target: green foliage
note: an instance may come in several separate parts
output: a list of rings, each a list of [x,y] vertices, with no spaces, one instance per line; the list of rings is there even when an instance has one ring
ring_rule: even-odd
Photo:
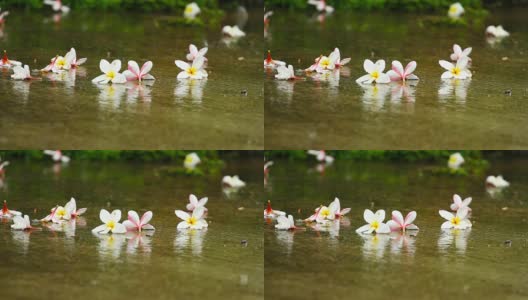
[[[192,1],[184,0],[63,0],[64,4],[69,6],[74,9],[101,9],[124,10],[131,10],[148,12],[155,11],[174,11],[181,10]],[[17,7],[40,9],[45,7],[42,0],[0,0],[0,7],[4,8]],[[192,0],[195,2],[203,9],[218,9],[218,0]]]
[[[372,10],[383,9],[405,11],[446,10],[453,2],[459,2],[466,8],[480,9],[482,6],[482,0],[460,0],[456,1],[450,0],[327,0],[327,3],[339,9],[349,9]],[[285,7],[295,9],[304,9],[309,6],[306,0],[265,0],[265,4],[268,9],[275,7]],[[498,3],[503,1],[494,1]]]

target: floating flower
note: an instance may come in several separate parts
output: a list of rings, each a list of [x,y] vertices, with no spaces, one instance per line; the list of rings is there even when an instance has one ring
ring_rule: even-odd
[[[455,19],[460,17],[465,11],[462,5],[458,2],[456,2],[450,6],[448,12],[448,16]]]
[[[319,162],[325,162],[330,164],[331,163],[334,161],[334,157],[327,155],[325,150],[308,150],[307,154],[314,155]]]
[[[270,22],[270,18],[273,14],[273,11],[269,11],[264,14],[264,25],[267,26],[268,26]]]
[[[451,154],[448,160],[448,167],[451,169],[455,170],[459,168],[465,161],[463,157],[460,153],[456,152],[458,153]]]
[[[203,207],[200,207],[194,210],[193,210],[192,214],[179,210],[175,210],[175,215],[184,220],[177,225],[177,229],[187,229],[187,228],[200,230],[200,229],[208,227],[208,223],[203,217],[205,211]]]
[[[222,182],[225,185],[229,187],[236,188],[244,187],[246,184],[245,182],[240,179],[238,175],[233,176],[229,176],[227,175],[223,177]]]
[[[11,75],[11,78],[17,80],[30,80],[35,79],[35,78],[31,76],[30,70],[28,65],[24,65],[23,69],[21,66],[14,66],[13,68],[14,74]]]
[[[67,156],[63,155],[61,150],[54,150],[56,151],[50,150],[44,150],[44,154],[49,155],[52,157],[53,161],[57,162],[68,163],[70,160],[71,159]]]
[[[502,38],[506,37],[510,35],[508,31],[505,30],[502,26],[503,25],[493,26],[495,25],[491,25],[486,28],[486,35],[498,38]]]
[[[200,57],[204,57],[205,61],[207,61],[207,58],[205,58],[206,53],[207,55],[208,49],[209,48],[205,47],[199,50],[198,49],[194,44],[190,44],[189,47],[189,52],[186,56],[187,60],[189,61],[193,61],[197,58]]]
[[[188,19],[195,19],[195,18],[199,13],[200,15],[201,10],[198,5],[194,2],[188,4],[187,5],[184,11],[184,17]]]
[[[1,12],[1,7],[0,9],[0,25],[5,23],[5,16],[6,18],[9,14],[9,11],[7,11]]]
[[[356,232],[362,234],[369,234],[374,232],[379,233],[390,233],[391,230],[389,226],[383,222],[385,218],[385,210],[379,210],[374,213],[371,210],[367,209],[364,212],[364,218],[367,224],[357,229]]]
[[[22,214],[22,213],[17,211],[8,209],[7,204],[7,203],[4,199],[2,211],[1,209],[0,214],[0,218],[11,218],[15,216],[21,216]]]
[[[457,211],[460,209],[467,208],[469,212],[471,209],[469,206],[472,201],[472,199],[473,198],[469,197],[463,200],[462,199],[458,194],[455,194],[453,197],[453,202],[450,206],[451,210],[456,211]]]
[[[150,211],[145,212],[141,218],[139,218],[139,215],[133,210],[132,210],[128,212],[128,220],[125,220],[123,223],[127,230],[132,231],[137,231],[141,232],[143,230],[155,230],[155,229],[152,225],[148,224],[152,218],[154,214]]]
[[[338,58],[338,53],[334,52],[332,52],[328,57],[326,56],[321,56],[315,69],[316,73],[323,73],[327,71],[331,71],[335,69],[336,69],[336,65]]]
[[[115,60],[110,63],[106,59],[101,59],[100,64],[100,69],[104,74],[97,77],[92,80],[93,83],[100,84],[106,84],[110,82],[114,83],[119,84],[125,83],[127,81],[126,76],[119,72],[121,68],[121,60]]]
[[[115,210],[110,213],[106,209],[101,209],[100,214],[100,219],[104,224],[97,227],[92,230],[93,233],[102,234],[106,234],[110,232],[118,234],[126,233],[126,228],[123,224],[119,223],[121,216],[121,210]]]
[[[200,207],[203,207],[205,211],[207,211],[207,207],[206,209],[205,206],[208,201],[208,197],[204,197],[199,200],[198,199],[194,194],[190,194],[189,198],[189,202],[186,207],[188,211],[192,211]]]
[[[275,226],[276,229],[283,230],[294,230],[298,228],[295,225],[294,220],[292,215],[288,215],[288,217],[287,217],[283,215],[279,215],[277,219],[277,223]]]
[[[231,26],[227,25],[223,27],[222,32],[225,36],[226,35],[230,37],[237,38],[242,37],[246,35],[238,26]]]
[[[325,0],[308,0],[308,4],[313,5],[314,5],[319,12],[325,12],[331,14],[334,10],[333,6],[327,5]]]
[[[21,66],[22,64],[21,62],[13,60],[10,60],[7,55],[7,51],[5,49],[4,52],[1,62],[0,60],[0,67],[6,68],[10,68],[16,66]]]
[[[195,168],[201,161],[198,155],[194,152],[187,154],[184,160],[184,167],[187,169],[191,170]]]
[[[468,56],[470,55],[472,51],[472,47],[469,47],[463,50],[462,49],[458,44],[454,44],[453,47],[453,52],[450,56],[451,60],[456,62],[457,61],[463,58],[467,58],[469,63],[471,60],[472,59]]]
[[[271,51],[269,50],[268,49],[267,57],[264,61],[264,67],[273,68],[275,68],[281,66],[285,66],[286,64],[285,62],[277,60],[274,60],[271,55]]]
[[[368,74],[361,77],[356,80],[357,83],[362,84],[370,84],[374,82],[379,83],[389,83],[391,80],[389,76],[383,72],[385,68],[385,60],[379,60],[375,63],[368,59],[364,60],[364,69]]]
[[[407,65],[404,70],[402,63],[396,60],[392,62],[392,70],[387,71],[387,75],[390,77],[391,81],[399,81],[414,80],[418,80],[419,78],[415,75],[413,73],[416,68],[417,64],[415,61],[410,61]]]
[[[335,218],[340,218],[345,215],[349,213],[351,210],[352,209],[348,208],[341,209],[340,202],[340,201],[336,196],[334,200],[334,201],[330,203],[329,207],[330,211],[334,211],[335,213]]]
[[[141,68],[140,70],[138,63],[132,60],[128,62],[128,69],[123,72],[123,74],[126,78],[127,81],[133,81],[137,80],[141,82],[143,80],[155,80],[155,79],[152,75],[148,74],[152,68],[154,64],[150,61],[145,62]]]
[[[56,73],[59,71],[53,71],[55,68],[55,64],[59,56],[58,55],[56,56],[50,60],[50,64],[49,64],[40,71],[44,72],[52,72]]]
[[[442,79],[449,79],[453,78],[458,79],[465,79],[470,78],[472,77],[472,73],[467,69],[468,62],[468,58],[467,57],[463,57],[457,61],[455,66],[454,64],[444,60],[440,60],[439,63],[443,68],[447,70],[441,76]]]
[[[203,68],[204,63],[205,59],[204,57],[200,56],[193,61],[191,65],[185,62],[180,60],[176,60],[175,63],[179,68],[184,70],[178,74],[177,78],[180,79],[188,79],[186,78],[195,79],[202,79],[208,77],[208,73]]]
[[[456,215],[444,210],[439,210],[439,215],[448,220],[441,225],[441,229],[452,229],[450,228],[458,229],[462,229],[462,230],[467,228],[472,227],[472,223],[467,218],[469,209],[466,206],[457,210]]]
[[[282,211],[272,209],[271,202],[272,201],[268,200],[266,209],[264,211],[264,217],[267,218],[273,218],[286,215],[286,213]]]
[[[414,211],[409,212],[405,218],[404,220],[402,213],[396,210],[392,212],[392,220],[387,221],[387,225],[390,227],[391,231],[401,231],[405,232],[407,230],[416,230],[420,229],[415,225],[411,223],[416,219],[417,213]]]
[[[28,215],[24,215],[24,217],[22,217],[19,215],[15,215],[13,218],[13,220],[14,224],[12,225],[11,226],[12,229],[17,230],[24,230],[24,231],[33,229],[35,228],[31,226],[30,220]]]
[[[63,5],[61,0],[44,0],[44,4],[52,6],[52,9],[55,11],[60,11],[63,13],[68,13],[70,10],[71,9],[67,6]]]
[[[278,74],[275,75],[275,78],[281,80],[295,80],[299,78],[296,76],[295,75],[294,69],[292,65],[290,65],[287,67],[283,66],[279,66],[277,69]]]
[[[82,58],[78,60],[77,61],[76,50],[73,48],[71,48],[69,52],[65,55],[66,60],[68,60],[69,61],[72,68],[75,68],[83,64],[87,61],[87,58]]]
[[[320,60],[322,59],[323,55],[320,55],[319,57],[314,60],[314,64],[313,64],[309,67],[306,69],[305,68],[305,72],[315,72],[317,69],[319,65]]]
[[[86,212],[87,210],[87,208],[81,208],[77,210],[76,201],[73,197],[72,197],[68,203],[66,203],[65,208],[67,212],[68,210],[71,214],[71,218],[75,218],[80,216]]]
[[[335,48],[333,52],[329,56],[335,58],[335,67],[338,68],[339,68],[347,64],[351,61],[351,58],[346,58],[342,60],[341,59],[340,50],[337,48]]]
[[[486,185],[497,188],[502,188],[507,187],[509,186],[509,182],[504,179],[501,175],[497,176],[488,176],[486,179]]]

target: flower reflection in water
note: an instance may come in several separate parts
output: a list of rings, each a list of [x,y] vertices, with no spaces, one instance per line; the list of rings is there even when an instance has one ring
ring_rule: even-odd
[[[105,85],[97,85],[100,91],[99,97],[98,97],[100,104],[104,106],[108,106],[114,108],[114,109],[119,108],[122,99],[126,92],[126,86],[121,84],[107,84]]]
[[[24,103],[28,100],[29,92],[30,94],[31,81],[20,81],[17,80],[13,81],[13,91],[18,95],[17,99],[22,99]]]
[[[416,101],[415,96],[416,87],[419,81],[401,81],[397,82],[391,82],[391,102],[397,102],[404,101],[413,103]]]
[[[402,250],[409,254],[410,256],[414,255],[415,251],[415,239],[419,231],[407,231],[405,232],[392,232],[390,235],[391,243],[390,247],[391,253],[396,254],[401,254]]]
[[[140,232],[134,231],[134,232],[130,231],[125,234],[126,239],[128,240],[126,250],[128,254],[136,254],[139,250],[144,253],[150,254],[152,250],[151,247],[151,242],[154,232],[148,231]]]
[[[183,99],[188,98],[192,99],[196,103],[201,103],[203,96],[203,90],[207,82],[207,79],[196,80],[194,79],[189,79],[185,80],[178,80],[175,89],[174,94],[179,102]]]
[[[447,252],[450,247],[452,247],[453,242],[458,254],[465,254],[467,246],[467,240],[471,231],[471,228],[468,228],[464,230],[456,229],[450,229],[442,230],[441,234],[438,240],[438,248],[440,252]]]
[[[373,111],[379,111],[383,109],[385,101],[390,93],[391,92],[390,85],[386,84],[360,84],[363,91],[362,101],[365,107]]]
[[[125,234],[99,234],[93,233],[99,240],[98,251],[101,259],[111,258],[109,259],[117,259],[120,257],[121,251],[126,241]]]
[[[127,95],[127,102],[136,102],[139,100],[146,102],[152,102],[151,92],[154,81],[147,81],[139,82],[135,81],[126,83]]]
[[[202,252],[203,248],[203,240],[205,235],[208,229],[204,228],[200,230],[191,229],[177,230],[177,231],[174,243],[175,251],[178,253],[183,253],[189,247],[192,253],[192,254],[196,256],[200,256]]]
[[[468,78],[464,80],[456,79],[451,79],[443,80],[438,91],[439,99],[442,101],[446,101],[454,97],[454,99],[460,102],[465,103],[467,96],[467,91],[472,80]]]
[[[390,234],[362,234],[361,236],[363,240],[363,244],[362,251],[364,257],[368,259],[379,259],[383,258],[386,249],[390,241]]]
[[[30,237],[31,233],[30,231],[26,231],[12,230],[12,235],[14,243],[20,248],[20,252],[26,255],[28,251],[30,242]]]
[[[292,254],[291,253],[293,248],[294,239],[294,235],[296,234],[296,231],[288,231],[276,230],[276,235],[277,241],[284,250],[285,248],[285,252],[288,256]]]

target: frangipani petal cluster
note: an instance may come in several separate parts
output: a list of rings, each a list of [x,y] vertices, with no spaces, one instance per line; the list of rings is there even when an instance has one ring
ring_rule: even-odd
[[[383,73],[385,66],[385,60],[379,60],[375,63],[368,59],[364,60],[364,70],[368,73],[355,81],[359,84],[363,84],[380,83],[380,84],[387,83],[391,81],[390,77],[385,73]]]
[[[334,159],[334,157],[327,155],[325,150],[308,150],[308,152],[307,153],[316,157],[317,161],[322,162],[328,163],[329,164],[333,163]]]
[[[472,224],[468,217],[469,208],[465,207],[457,210],[455,214],[449,212],[444,210],[439,211],[440,216],[447,220],[441,225],[441,229],[461,229],[461,230],[472,227]]]
[[[403,68],[403,65],[398,61],[396,60],[392,62],[392,69],[387,72],[387,75],[390,77],[391,81],[398,81],[415,80],[419,80],[419,78],[415,75],[413,73],[417,67],[417,63],[414,61],[409,62],[405,68]]]
[[[198,14],[200,14],[201,10],[199,6],[194,2],[187,4],[184,11],[184,17],[187,19],[195,19]]]
[[[141,218],[139,218],[139,216],[137,212],[131,209],[128,213],[128,219],[123,222],[123,224],[126,228],[126,230],[131,231],[138,231],[140,232],[144,230],[155,230],[154,226],[150,225],[149,223],[153,216],[153,213],[150,211],[145,212]]]
[[[469,212],[472,209],[468,206],[471,204],[472,200],[472,198],[471,197],[465,198],[463,201],[462,199],[458,194],[454,194],[453,198],[453,202],[450,206],[451,210],[453,211],[457,211],[460,209],[467,208]]]
[[[100,64],[100,69],[103,74],[93,79],[92,82],[96,84],[107,84],[110,82],[117,84],[122,84],[127,82],[127,78],[121,73],[119,73],[121,69],[121,60],[115,60],[111,63],[104,59],[101,59]]]
[[[70,161],[70,157],[63,155],[61,150],[44,150],[44,154],[48,155],[52,157],[53,161],[58,162],[67,163]]]
[[[231,176],[227,175],[223,177],[222,181],[223,185],[234,188],[240,188],[245,186],[246,184],[245,182],[240,179],[238,175]]]
[[[288,215],[288,217],[287,217],[284,215],[279,215],[277,218],[277,223],[275,226],[276,229],[281,230],[294,230],[298,228],[295,225],[294,219],[292,215]]]
[[[451,154],[448,160],[448,167],[451,169],[455,170],[459,168],[465,161],[462,155],[458,152],[457,153]]]
[[[97,227],[92,230],[93,233],[102,234],[106,234],[110,232],[117,234],[123,234],[127,232],[126,228],[123,224],[118,222],[121,220],[121,210],[115,210],[111,213],[104,209],[101,209],[100,214],[100,220],[104,223]]]
[[[15,230],[30,230],[34,228],[31,225],[30,220],[28,215],[24,215],[24,217],[23,217],[20,215],[15,215],[13,218],[13,223],[15,223],[11,225],[11,228]]]
[[[138,81],[140,82],[144,80],[155,80],[154,76],[150,75],[149,73],[152,69],[153,65],[152,61],[148,61],[144,63],[142,67],[140,69],[137,62],[133,60],[129,61],[128,62],[128,69],[123,72],[123,74],[126,78],[127,81]]]
[[[412,211],[407,214],[405,218],[403,218],[403,216],[401,212],[397,210],[396,210],[392,212],[392,220],[387,221],[387,225],[390,227],[391,231],[401,231],[405,232],[407,230],[418,230],[419,228],[415,225],[413,223],[417,216],[417,215],[416,211]]]
[[[508,181],[505,180],[502,175],[494,176],[491,175],[486,178],[486,185],[496,188],[502,188],[507,187],[510,185]]]
[[[191,64],[180,60],[176,60],[175,63],[182,71],[178,74],[177,79],[203,79],[208,77],[207,71],[205,71],[204,66],[205,59],[202,55],[193,60]]]
[[[206,212],[207,210],[208,209],[204,206],[206,205],[208,201],[208,197],[204,197],[199,200],[198,199],[194,194],[190,194],[189,197],[189,202],[186,206],[186,209],[189,211],[193,211],[198,208],[202,207]]]
[[[196,168],[197,165],[201,163],[201,159],[199,157],[197,153],[193,152],[188,154],[187,154],[184,160],[184,167],[187,169],[191,170],[195,168]]]
[[[390,233],[391,231],[390,226],[383,222],[385,218],[385,210],[379,210],[374,213],[370,209],[365,209],[364,214],[364,219],[367,223],[366,225],[362,226],[356,230],[357,233],[362,234],[370,234],[374,232],[379,233]]]
[[[177,229],[195,229],[199,230],[208,227],[208,223],[204,218],[205,209],[202,207],[198,207],[190,214],[181,210],[174,210],[177,217],[184,220],[177,225]]]

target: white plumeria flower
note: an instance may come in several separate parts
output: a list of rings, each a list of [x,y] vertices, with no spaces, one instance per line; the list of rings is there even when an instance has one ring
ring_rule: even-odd
[[[63,13],[68,13],[70,10],[71,9],[67,6],[63,5],[61,0],[44,0],[44,4],[52,6],[52,9],[55,11],[60,11]]]
[[[1,12],[1,7],[0,10],[0,25],[4,24],[5,22],[5,16],[6,18],[9,14],[9,11],[7,11]]]
[[[379,83],[388,83],[391,81],[389,76],[383,72],[385,68],[385,60],[379,60],[374,63],[371,60],[367,59],[364,62],[364,70],[369,73],[357,79],[356,82],[360,84],[370,84],[374,82]]]
[[[288,215],[288,217],[287,217],[283,215],[279,215],[277,219],[277,223],[275,226],[276,229],[281,230],[294,230],[298,228],[295,225],[294,220],[292,215]]]
[[[450,56],[451,60],[456,62],[457,61],[465,57],[466,58],[468,59],[468,62],[472,61],[470,60],[472,59],[468,56],[470,55],[472,51],[472,47],[469,47],[463,50],[462,49],[458,44],[454,44],[453,47],[453,52]]]
[[[453,197],[453,202],[450,206],[451,210],[453,211],[457,211],[464,208],[468,209],[468,211],[471,211],[471,208],[468,206],[471,204],[472,200],[471,196],[463,200],[462,199],[458,194],[455,194]]]
[[[73,58],[71,54],[68,57],[58,56],[54,59],[54,62],[51,71],[54,73],[58,73],[66,70],[70,70],[72,67],[71,63],[73,62]]]
[[[199,50],[198,49],[194,44],[190,44],[189,47],[189,52],[186,56],[187,60],[189,61],[193,61],[197,58],[200,57],[204,57],[205,61],[207,61],[207,58],[205,58],[205,54],[206,55],[208,51],[208,47],[205,47]]]
[[[439,215],[448,220],[441,225],[441,229],[452,229],[450,228],[459,229],[464,229],[472,227],[471,220],[467,219],[468,213],[468,208],[464,207],[465,208],[458,209],[455,215],[447,211],[443,210],[439,210]]]
[[[31,225],[30,220],[28,215],[24,215],[24,217],[20,216],[21,215],[17,215],[13,217],[13,222],[15,223],[11,225],[11,228],[15,230],[30,230],[34,228]]]
[[[2,59],[0,61],[0,67],[5,68],[10,68],[16,66],[21,66],[22,64],[21,62],[13,60],[10,60],[7,55],[7,51],[5,49],[4,52]]]
[[[44,154],[49,155],[52,157],[53,161],[57,162],[68,163],[70,160],[71,159],[67,156],[63,155],[61,150],[54,150],[56,151],[50,150],[44,150]]]
[[[448,12],[448,16],[451,18],[459,18],[465,11],[462,5],[458,2],[456,2],[450,6]]]
[[[459,79],[466,79],[472,77],[472,72],[467,68],[468,62],[468,57],[463,57],[456,62],[456,64],[443,60],[439,61],[440,66],[447,70],[441,75],[441,79],[452,79],[450,78]]]
[[[69,52],[65,55],[65,59],[70,62],[71,67],[74,68],[75,68],[83,64],[87,61],[87,58],[81,58],[77,60],[76,51],[74,48],[71,48]]]
[[[325,150],[308,150],[308,154],[313,155],[314,155],[319,162],[325,162],[329,164],[333,162],[334,161],[334,157],[327,155]]]
[[[272,16],[274,12],[273,11],[269,11],[265,13],[264,16],[264,24],[267,25],[268,25],[270,21],[270,17]]]
[[[13,68],[14,74],[11,75],[11,78],[15,80],[30,80],[34,78],[31,75],[30,70],[28,65],[24,65],[23,69],[21,66],[14,66]]]
[[[402,63],[396,60],[392,62],[392,70],[387,71],[387,75],[390,77],[391,81],[398,81],[415,80],[419,80],[419,78],[415,75],[413,73],[417,67],[417,63],[414,61],[409,62],[405,68],[404,70]]]
[[[126,228],[128,230],[132,231],[132,230],[141,232],[143,230],[155,230],[154,226],[148,224],[152,218],[154,214],[150,211],[145,212],[141,218],[140,219],[138,213],[133,210],[132,210],[128,212],[128,220],[123,221],[123,224]]]
[[[319,12],[325,12],[330,14],[331,13],[335,10],[334,9],[332,6],[327,5],[325,0],[308,0],[308,4],[313,5],[314,5]]]
[[[321,73],[328,71],[332,71],[332,70],[336,69],[336,64],[339,58],[339,52],[338,52],[333,51],[328,57],[326,56],[322,56],[319,60],[318,64],[316,68],[316,72]]]
[[[106,59],[101,59],[100,64],[100,69],[104,74],[97,77],[92,80],[93,83],[98,84],[106,84],[110,82],[118,84],[126,83],[127,80],[124,74],[118,72],[121,70],[121,60],[115,60],[110,63]]]
[[[87,208],[81,208],[77,210],[76,201],[73,197],[72,197],[68,203],[65,206],[66,211],[72,212],[71,213],[71,218],[75,218],[80,216],[86,212],[87,210]]]
[[[371,210],[367,209],[364,212],[364,218],[367,224],[357,229],[356,232],[362,234],[370,234],[374,232],[379,233],[390,233],[391,230],[389,226],[383,222],[385,218],[385,210],[379,210],[374,213]]]
[[[508,181],[507,181],[500,175],[498,176],[488,176],[486,179],[486,185],[491,186],[497,188],[502,188],[507,187],[510,185]]]
[[[486,28],[486,35],[498,38],[502,38],[506,37],[510,35],[508,31],[505,30],[502,26],[503,25],[493,26],[495,25],[491,25]]]
[[[340,50],[337,48],[335,48],[333,52],[329,56],[335,58],[335,67],[338,68],[339,68],[347,64],[351,61],[351,58],[346,58],[341,60]]]
[[[321,206],[315,215],[315,221],[318,223],[325,223],[328,221],[332,221],[336,219],[336,213],[337,211],[335,206],[328,207],[326,206]]]
[[[184,160],[184,167],[187,169],[194,169],[201,161],[198,155],[194,152],[187,154]]]
[[[186,206],[186,207],[188,211],[192,211],[200,207],[203,207],[206,212],[207,210],[208,209],[204,206],[206,205],[208,201],[208,197],[204,197],[199,200],[198,199],[194,194],[190,194],[189,197],[189,202]]]
[[[106,209],[101,209],[100,214],[100,219],[104,224],[97,227],[92,230],[93,233],[106,234],[110,232],[118,234],[126,233],[126,228],[123,224],[119,223],[121,216],[121,210],[115,210],[110,213]]]
[[[322,59],[323,55],[321,55],[314,60],[314,64],[313,64],[309,67],[306,69],[305,68],[305,72],[315,72],[317,69],[319,65],[320,60]]]
[[[187,5],[184,11],[184,17],[188,19],[195,19],[195,18],[199,13],[200,15],[201,10],[198,5],[194,2],[192,2]]]
[[[137,80],[141,82],[141,81],[146,80],[155,80],[155,78],[151,75],[149,73],[153,67],[153,63],[150,61],[145,62],[141,68],[140,70],[138,63],[132,60],[128,62],[128,69],[123,72],[123,74],[126,78],[127,81],[133,81]]]
[[[277,69],[278,74],[275,75],[275,78],[281,80],[295,80],[297,77],[295,75],[294,69],[292,65],[287,66],[289,67],[281,66],[280,65]]]
[[[419,229],[415,224],[414,226],[413,221],[416,219],[417,213],[414,211],[409,212],[405,218],[404,220],[402,213],[396,210],[392,212],[392,220],[387,221],[387,225],[390,227],[391,231],[401,231],[405,232],[407,230],[417,230]]]
[[[175,63],[179,68],[184,70],[178,74],[177,79],[202,79],[208,77],[208,72],[203,69],[205,58],[201,56],[197,58],[190,64],[180,60],[176,60]]]
[[[227,175],[223,177],[222,182],[225,185],[229,187],[236,188],[244,187],[246,184],[245,182],[240,179],[238,175],[233,176],[229,176]]]
[[[335,218],[339,218],[349,213],[351,210],[352,209],[348,208],[341,209],[340,202],[340,201],[336,196],[334,200],[334,201],[330,203],[329,208],[330,210],[335,212]]]
[[[200,230],[200,229],[208,227],[208,223],[203,217],[205,211],[203,207],[199,207],[192,212],[192,214],[179,210],[175,211],[176,216],[183,220],[177,225],[177,229],[195,229]]]
[[[2,209],[0,212],[0,218],[11,218],[15,216],[21,216],[22,214],[21,212],[13,210],[8,209],[7,204],[8,203],[4,200]]]
[[[456,152],[458,153],[451,154],[448,160],[448,167],[451,169],[455,170],[459,168],[465,161],[463,157],[460,153]]]
[[[242,37],[246,35],[237,25],[233,26],[231,26],[227,25],[223,27],[222,32],[223,34],[233,38],[237,38]]]
[[[271,201],[269,200],[268,200],[266,209],[264,211],[264,217],[267,218],[274,218],[280,216],[285,216],[286,214],[285,212],[277,210],[274,210],[271,205]]]
[[[286,63],[282,61],[272,59],[271,52],[272,51],[268,50],[267,57],[264,61],[264,67],[271,68],[275,68],[281,66],[286,66]]]
[[[54,214],[53,212],[53,217],[52,219],[53,223],[58,223],[64,220],[70,220],[72,215],[74,212],[71,205],[67,206],[69,207],[57,206],[55,209]]]

